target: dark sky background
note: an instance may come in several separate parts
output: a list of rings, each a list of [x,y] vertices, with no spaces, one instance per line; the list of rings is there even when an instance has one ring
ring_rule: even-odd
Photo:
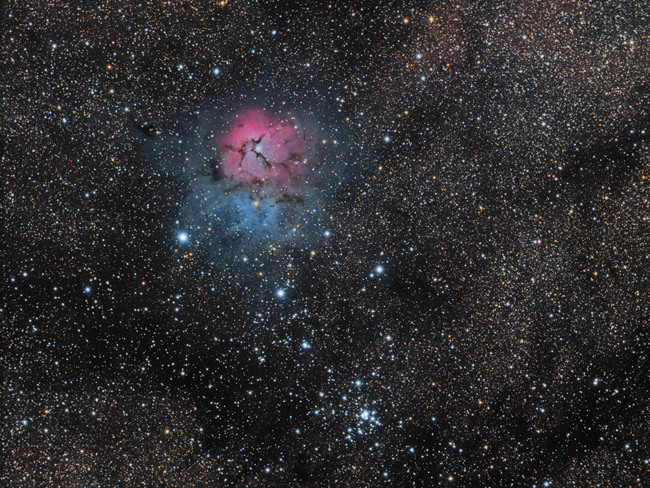
[[[2,484],[7,486],[170,487],[429,487],[647,486],[650,479],[650,366],[648,345],[650,228],[650,7],[643,2],[613,1],[412,2],[154,1],[8,1],[1,6],[2,256]],[[315,176],[298,191],[272,193],[265,179],[245,183],[224,177],[222,139],[247,109],[279,118],[297,113],[303,132],[309,160]],[[245,150],[257,161],[272,159],[250,140]]]

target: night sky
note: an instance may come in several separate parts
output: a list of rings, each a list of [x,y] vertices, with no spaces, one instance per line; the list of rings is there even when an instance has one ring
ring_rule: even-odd
[[[650,5],[632,1],[313,1],[10,1],[2,4],[1,12],[2,304],[2,417],[0,485],[15,487],[429,487],[533,487],[650,486]]]

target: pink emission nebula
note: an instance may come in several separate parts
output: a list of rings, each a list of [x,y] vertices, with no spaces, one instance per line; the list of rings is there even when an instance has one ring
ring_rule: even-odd
[[[316,146],[315,129],[307,125],[295,115],[289,113],[273,115],[259,109],[246,111],[237,115],[231,128],[223,134],[218,143],[221,159],[219,173],[221,177],[230,179],[240,185],[252,188],[257,187],[266,192],[298,197],[305,189],[305,185],[314,186],[314,182],[310,180],[310,174],[319,164]]]

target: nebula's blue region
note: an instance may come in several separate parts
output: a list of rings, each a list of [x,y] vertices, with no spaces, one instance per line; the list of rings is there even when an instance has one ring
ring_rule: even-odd
[[[194,259],[206,258],[213,267],[226,265],[237,281],[243,275],[262,274],[249,272],[250,263],[255,262],[258,267],[266,265],[266,271],[272,271],[282,257],[296,250],[306,251],[328,239],[331,207],[337,192],[347,180],[360,174],[359,149],[353,142],[344,126],[328,115],[302,106],[296,109],[279,97],[248,103],[218,103],[196,109],[192,115],[167,126],[146,148],[156,170],[172,176],[180,182],[178,209],[165,224],[169,251],[180,258],[184,253],[193,252]],[[289,154],[286,161],[274,161],[272,156],[260,153],[265,141],[252,134],[251,141],[242,141],[241,146],[228,149],[237,156],[245,152],[248,159],[274,171],[279,164],[290,169],[299,164],[309,169],[305,174],[300,174],[300,185],[294,185],[289,193],[278,188],[277,177],[270,186],[262,177],[249,182],[229,177],[222,171],[225,156],[220,144],[238,124],[241,129],[241,113],[249,116],[253,112],[263,114],[267,120],[296,124],[296,133],[302,138],[300,147],[306,147],[306,133],[311,139],[306,155],[288,151],[279,154]],[[282,137],[273,138],[273,144],[284,144]]]
[[[301,200],[282,200],[282,195],[268,194],[224,180],[217,180],[211,176],[194,178],[186,188],[186,195],[179,213],[178,224],[172,225],[172,229],[177,228],[188,234],[188,240],[195,244],[207,245],[212,259],[240,259],[247,256],[256,255],[268,249],[285,244],[300,245],[308,242],[313,243],[328,217],[324,207],[328,195],[322,193],[317,193]]]

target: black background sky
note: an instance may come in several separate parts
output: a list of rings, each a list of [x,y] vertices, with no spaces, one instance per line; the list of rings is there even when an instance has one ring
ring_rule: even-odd
[[[3,356],[2,477],[6,486],[293,486],[646,486],[650,477],[650,413],[648,348],[650,185],[649,120],[650,8],[641,2],[458,2],[283,2],[279,1],[5,2],[2,8],[2,300]],[[254,193],[238,199],[215,184],[209,217],[193,206],[200,162],[220,155],[175,137],[196,135],[251,104],[274,111],[283,102],[319,123],[329,144],[338,144],[309,235],[293,240],[252,224],[240,241],[225,240],[222,227],[207,232],[208,220],[253,202]],[[290,201],[277,203],[301,216],[311,203]]]

